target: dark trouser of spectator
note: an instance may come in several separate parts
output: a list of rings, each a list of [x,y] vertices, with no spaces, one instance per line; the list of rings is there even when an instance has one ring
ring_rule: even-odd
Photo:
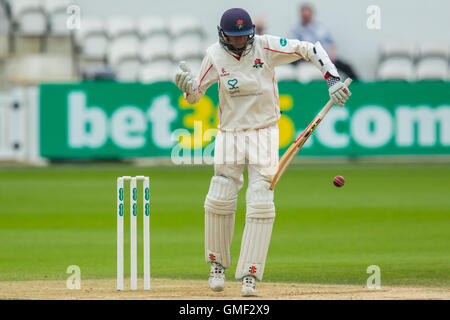
[[[358,80],[358,77],[350,65],[343,61],[339,59],[335,59],[334,63],[337,69],[342,71],[349,77],[356,81]]]

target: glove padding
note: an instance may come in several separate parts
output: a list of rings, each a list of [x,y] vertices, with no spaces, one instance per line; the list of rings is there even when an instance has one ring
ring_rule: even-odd
[[[347,87],[344,83],[339,81],[329,88],[329,92],[330,96],[335,103],[340,106],[343,107],[348,99],[351,95],[351,93]]]
[[[195,89],[197,87],[196,82],[190,68],[187,65],[185,61],[181,61],[179,64],[179,68],[182,70],[177,71],[176,75],[175,76],[175,83],[179,89],[188,94],[191,94]]]

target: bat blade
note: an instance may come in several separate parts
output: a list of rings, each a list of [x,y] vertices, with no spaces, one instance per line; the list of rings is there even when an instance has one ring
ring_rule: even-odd
[[[269,189],[273,190],[276,185],[290,164],[295,158],[298,153],[308,139],[317,127],[334,104],[331,98],[327,103],[317,115],[314,119],[302,133],[294,142],[283,155],[280,159],[277,170],[272,179]],[[351,85],[352,79],[347,78],[344,83],[347,86]]]

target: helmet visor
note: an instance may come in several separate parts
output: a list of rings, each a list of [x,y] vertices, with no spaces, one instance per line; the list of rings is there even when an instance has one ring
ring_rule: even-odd
[[[224,34],[227,36],[239,36],[252,35],[254,31],[254,27],[253,27],[250,29],[238,31],[224,31]]]

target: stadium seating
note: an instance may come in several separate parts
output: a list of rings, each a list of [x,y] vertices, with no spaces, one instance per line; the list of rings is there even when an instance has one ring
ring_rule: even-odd
[[[174,74],[174,65],[171,60],[157,60],[144,64],[139,71],[138,76],[138,80],[143,83],[151,83],[157,81],[172,81]]]
[[[189,60],[193,69],[199,69],[205,51],[204,32],[199,22],[191,17],[174,17],[168,20],[158,16],[144,16],[138,19],[125,16],[117,16],[104,19],[91,17],[83,19],[83,28],[76,33],[76,39],[79,50],[79,59],[81,68],[95,65],[91,61],[103,62],[113,68],[116,72],[118,81],[134,81],[141,78],[143,82],[157,81],[153,79],[172,80],[172,72],[180,60]]]
[[[447,60],[439,57],[428,57],[420,60],[417,65],[417,70],[416,72],[417,80],[442,80],[444,81],[448,79],[448,69],[449,69]]]
[[[313,81],[324,81],[323,76],[321,73],[314,64],[302,62],[302,63],[297,64],[297,71],[296,69],[297,76],[297,80],[300,82],[307,83]]]
[[[16,29],[21,35],[30,36],[42,36],[46,34],[47,30],[47,20],[45,10],[40,0],[15,0],[8,3],[10,3],[13,21],[16,27]]]
[[[147,37],[152,36],[156,34],[161,34],[169,35],[169,31],[168,26],[166,22],[162,17],[156,16],[145,16],[138,19],[137,25],[137,29],[139,34],[142,39],[146,39]]]
[[[413,81],[436,80],[449,80],[449,64],[450,49],[448,42],[434,41],[425,41],[415,44],[399,40],[397,41],[389,41],[382,45],[380,51],[379,63],[376,72],[376,79],[383,81]]]
[[[192,34],[187,34],[180,36],[173,41],[173,47],[171,51],[172,53],[172,59],[175,61],[185,60],[191,58],[201,58],[205,55],[205,51],[204,44],[202,37],[198,34],[194,34],[190,33]]]
[[[203,56],[202,58],[196,57],[198,58],[189,58],[185,59],[188,65],[191,69],[193,73],[193,74],[197,74],[200,70]],[[178,68],[178,64],[176,61],[174,64],[174,68]]]
[[[119,16],[109,18],[106,22],[106,30],[109,37],[109,41],[111,45],[132,46],[136,47],[139,42],[139,35],[135,23],[133,19],[129,17],[123,17]]]
[[[45,50],[46,52],[70,55],[73,55],[74,46],[72,36],[73,29],[69,28],[67,24],[69,20],[68,10],[69,6],[71,5],[71,1],[67,0],[45,0],[45,10],[47,14],[48,28],[49,31],[47,35]],[[73,14],[76,12],[70,11],[69,13]]]
[[[388,59],[383,61],[379,66],[377,73],[378,79],[384,81],[410,81],[414,80],[414,65],[412,61],[409,57],[392,57]]]
[[[417,79],[418,81],[427,80],[441,80],[445,81],[450,80],[450,75],[449,64],[450,52],[449,43],[440,41],[425,41],[420,43],[419,50],[419,61],[417,62],[416,71]]]
[[[140,64],[139,52],[140,50],[140,39],[136,25],[133,19],[129,17],[118,16],[109,18],[106,23],[106,28],[109,39],[109,43],[107,49],[107,61],[117,72],[117,80],[129,82],[137,80],[137,75]]]
[[[146,16],[139,19],[137,23],[137,27],[141,40],[139,53],[142,62],[145,63],[157,59],[163,59],[170,56],[171,39],[166,21],[162,17]]]
[[[81,21],[81,28],[73,30],[67,27],[68,8],[73,2],[69,0],[13,0],[11,5],[13,21],[12,38],[18,49],[9,60],[8,74],[13,76],[12,82],[35,83],[40,76],[44,79],[64,79],[70,73],[64,68],[59,76],[40,74],[46,70],[38,67],[38,62],[51,68],[50,57],[55,57],[55,65],[60,64],[62,55],[68,57],[67,62],[70,67],[75,66],[78,77],[88,74],[95,79],[96,70],[108,70],[108,76],[115,74],[118,81],[159,81],[172,80],[173,72],[181,60],[187,60],[194,72],[199,70],[205,51],[205,33],[200,22],[189,16],[165,17],[157,16],[143,16],[137,19],[130,16],[113,16],[106,18],[84,15]],[[0,60],[5,57],[8,51],[8,36],[0,36]],[[14,76],[11,72],[13,66],[17,66],[21,63],[29,67],[29,71],[23,69]],[[0,10],[0,17],[4,16],[4,10]],[[6,19],[1,19],[1,23],[5,23]],[[26,41],[22,44],[24,36]]]
[[[40,0],[15,0],[9,2],[11,13],[12,30],[14,34],[13,43],[14,53],[21,55],[34,54],[41,53],[43,49],[43,40],[48,31],[47,18],[45,11],[45,9]]]
[[[76,35],[76,40],[78,45],[81,49],[81,55],[86,58],[93,59],[104,60],[106,53],[107,46],[108,42],[108,35],[105,29],[103,20],[98,18],[92,17],[85,17],[83,20],[81,29],[77,30]]]
[[[449,44],[445,42],[433,41],[426,41],[422,43],[421,44],[419,50],[420,54],[420,58],[422,59],[430,57],[438,57],[444,59],[448,59],[449,57]]]
[[[67,22],[68,18],[67,9],[70,6],[71,2],[70,0],[45,0],[44,4],[46,5],[44,7],[47,14],[49,31],[51,35],[60,36],[66,36],[70,35],[71,31],[67,26]]]
[[[139,49],[139,44],[130,39],[121,39],[126,42],[119,41],[113,42],[108,46],[107,62],[116,70],[117,74],[117,80],[122,81],[130,82],[131,81],[136,81],[138,71],[140,66]],[[128,45],[124,45],[125,42]]]
[[[167,17],[156,15],[145,15],[140,17],[126,16],[113,16],[105,18],[83,15],[81,22],[82,28],[72,31],[67,26],[68,8],[73,2],[69,0],[0,0],[0,82],[12,65],[18,65],[19,61],[30,68],[29,72],[21,69],[14,81],[23,81],[30,83],[36,82],[41,69],[36,66],[39,60],[52,69],[51,56],[55,59],[55,66],[65,60],[69,67],[62,69],[60,74],[42,75],[43,79],[73,79],[73,67],[75,61],[75,70],[79,77],[89,68],[93,67],[108,70],[108,74],[115,75],[117,81],[141,81],[146,82],[171,80],[179,61],[186,60],[195,74],[199,69],[207,47],[206,34],[200,21],[188,15],[182,15]],[[380,48],[377,67],[375,71],[376,80],[385,81],[401,81],[450,80],[449,60],[450,56],[449,42],[427,41],[416,43],[394,39],[383,44]],[[323,77],[314,65],[307,63],[294,64],[276,68],[276,79],[302,82],[323,81]],[[1,4],[9,4],[11,10],[6,10]]]
[[[188,16],[175,16],[170,19],[169,24],[170,35],[174,38],[190,33],[199,34],[203,36],[204,34],[201,24],[198,20]]]
[[[171,40],[167,34],[163,33],[155,33],[150,35],[149,35],[142,40],[140,46],[140,56],[142,61],[146,62],[157,59],[170,57],[171,52]]]
[[[297,80],[297,69],[294,65],[288,64],[289,65],[284,65],[277,68],[276,67],[275,73],[277,81],[281,81],[286,80],[288,81]]]
[[[415,49],[413,44],[407,41],[397,40],[389,41],[384,43],[381,47],[380,54],[381,55],[380,60],[383,61],[395,57],[399,57],[408,58],[412,61],[415,57]]]

